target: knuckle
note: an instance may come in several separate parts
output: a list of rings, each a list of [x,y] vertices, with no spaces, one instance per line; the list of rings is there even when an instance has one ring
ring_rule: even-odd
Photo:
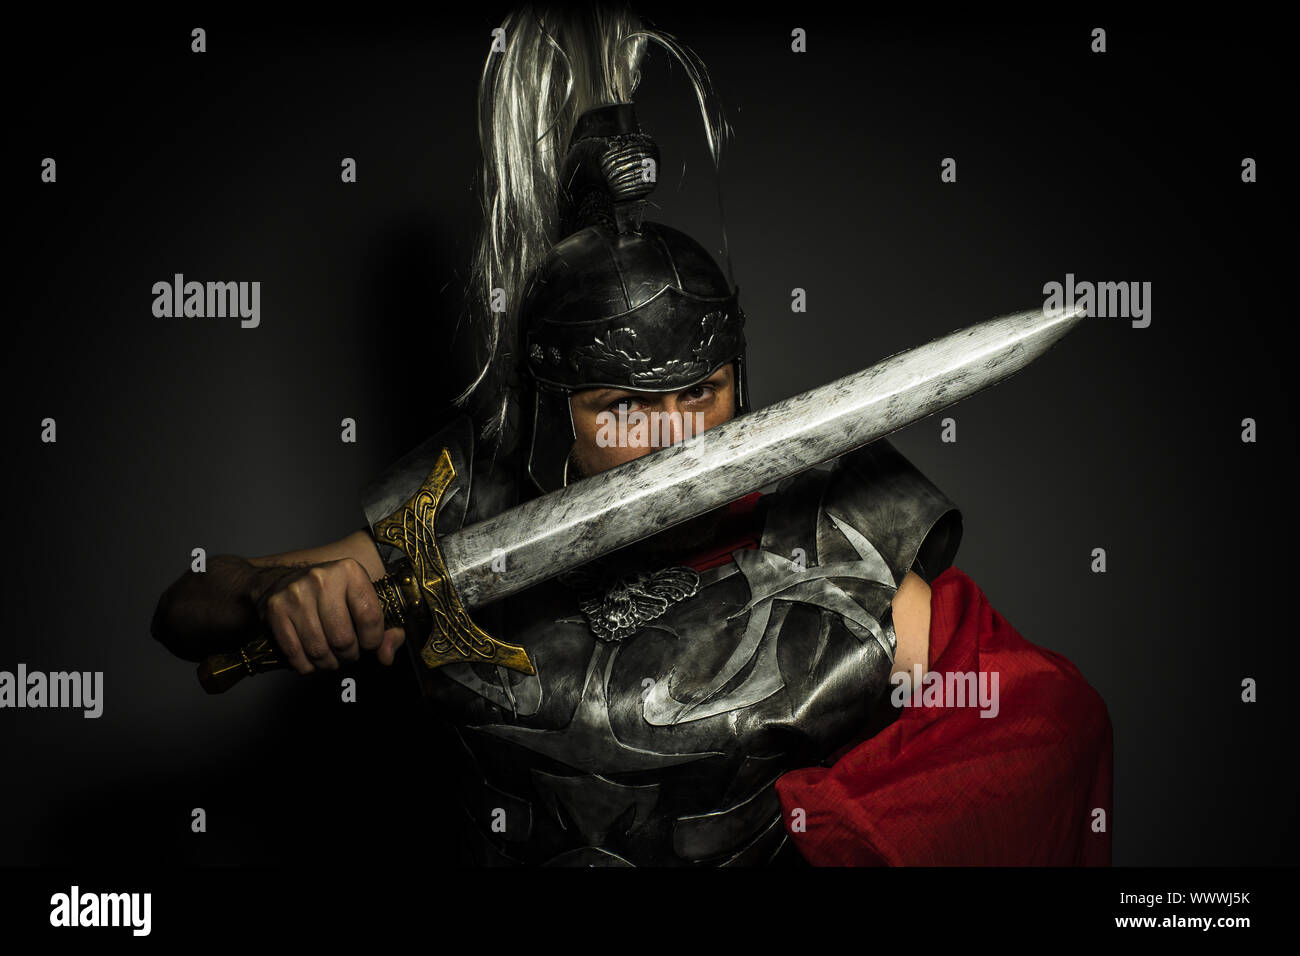
[[[292,658],[295,653],[299,651],[298,643],[280,620],[271,621],[271,632],[275,643],[283,655]]]
[[[376,601],[368,599],[363,601],[357,611],[356,620],[359,625],[366,629],[371,630],[382,627],[384,616]]]
[[[300,673],[307,673],[311,666],[308,662],[301,648],[295,641],[292,646],[284,648],[284,653],[289,664],[292,668]]]
[[[335,651],[346,651],[356,646],[356,639],[354,634],[339,631],[331,634],[328,639],[329,647]]]

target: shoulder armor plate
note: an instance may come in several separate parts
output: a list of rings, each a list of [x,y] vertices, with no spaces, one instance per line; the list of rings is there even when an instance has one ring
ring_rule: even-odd
[[[897,587],[910,568],[928,583],[953,564],[963,531],[962,516],[956,505],[889,442],[882,439],[838,459],[827,482],[817,534],[819,561],[859,554],[861,542],[856,539],[864,536],[887,565]]]

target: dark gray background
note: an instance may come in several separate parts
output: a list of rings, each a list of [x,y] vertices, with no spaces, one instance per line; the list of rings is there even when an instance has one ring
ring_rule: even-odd
[[[4,711],[0,863],[262,862],[445,857],[452,805],[417,710],[409,669],[360,666],[360,703],[338,704],[337,682],[271,674],[214,699],[147,632],[157,595],[188,566],[190,548],[259,555],[332,541],[362,525],[358,488],[428,433],[458,385],[446,346],[475,229],[475,85],[499,9],[415,22],[270,25],[207,17],[110,24],[44,22],[13,35],[38,68],[12,76],[7,161],[17,300],[6,324],[5,483],[10,516],[0,668],[104,670],[105,716],[95,721],[67,711]],[[1284,587],[1294,534],[1295,427],[1278,241],[1280,68],[1266,45],[1269,24],[1146,24],[1119,17],[1014,22],[868,19],[803,6],[775,21],[748,13],[642,10],[696,48],[709,66],[735,129],[723,175],[731,255],[749,319],[751,388],[762,406],[964,325],[1039,304],[1048,280],[1152,281],[1153,321],[1143,330],[1120,318],[1089,319],[1038,364],[954,409],[960,441],[940,444],[937,417],[895,435],[895,444],[964,509],[965,537],[956,561],[1025,638],[1068,656],[1106,701],[1115,731],[1114,861],[1118,864],[1295,863],[1297,847],[1292,695],[1296,658]],[[718,248],[722,231],[701,132],[683,76],[653,52],[637,105],[666,159],[658,217]],[[176,272],[201,280],[261,280],[262,327],[244,331],[234,319],[154,319],[150,286]],[[790,26],[809,30],[810,53],[788,53]],[[1241,157],[1260,160],[1262,183],[1239,182]],[[1089,54],[1089,30],[1108,27],[1110,53]],[[209,29],[209,53],[188,53],[190,27]],[[341,157],[359,160],[359,184],[339,183]],[[37,181],[42,157],[58,159],[58,185]],[[792,287],[809,290],[808,315],[789,313]],[[939,161],[958,159],[959,183],[939,183]],[[359,421],[358,444],[338,441],[343,416]],[[1238,440],[1244,416],[1259,420],[1259,444]],[[207,809],[209,833],[190,833],[190,808]],[[58,419],[58,444],[38,441],[43,417]],[[1239,702],[1244,676],[1259,680],[1259,703]],[[1107,549],[1109,573],[1089,572],[1092,548]]]

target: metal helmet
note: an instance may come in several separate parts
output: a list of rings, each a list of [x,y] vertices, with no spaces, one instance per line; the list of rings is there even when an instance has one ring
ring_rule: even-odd
[[[560,179],[560,240],[532,275],[521,309],[522,375],[529,386],[523,412],[528,417],[527,472],[543,493],[566,484],[568,459],[576,438],[569,399],[574,392],[601,386],[644,392],[675,392],[698,384],[730,360],[735,364],[736,414],[749,411],[745,365],[744,314],[738,303],[738,288],[732,289],[712,257],[692,237],[662,224],[641,221],[641,210],[655,180],[643,171],[658,164],[658,147],[637,125],[632,103],[620,103],[587,111],[577,121]]]

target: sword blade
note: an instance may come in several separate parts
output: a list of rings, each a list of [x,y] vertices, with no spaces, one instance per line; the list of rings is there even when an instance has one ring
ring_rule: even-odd
[[[865,370],[743,416],[513,508],[440,539],[439,546],[452,583],[468,609],[496,601],[764,487],[855,450],[1002,381],[1045,353],[1086,315],[1082,308],[1054,311],[1033,310],[988,320],[887,358]],[[506,553],[505,571],[493,571],[494,554]]]

